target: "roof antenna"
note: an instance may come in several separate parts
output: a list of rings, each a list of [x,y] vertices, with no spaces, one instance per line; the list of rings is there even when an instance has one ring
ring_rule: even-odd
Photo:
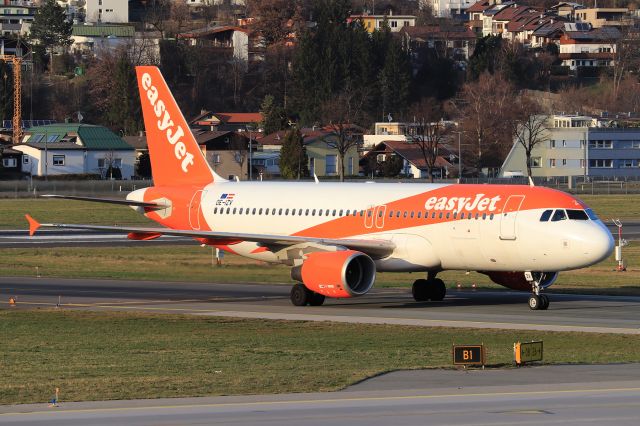
[[[314,171],[314,175],[313,173],[315,183],[318,184],[320,183],[318,178],[315,172]]]
[[[529,184],[530,187],[534,187],[535,185],[533,180],[531,176],[528,176]]]

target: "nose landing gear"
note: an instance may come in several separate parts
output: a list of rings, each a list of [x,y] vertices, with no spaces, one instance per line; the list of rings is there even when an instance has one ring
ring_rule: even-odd
[[[528,304],[531,310],[544,310],[548,309],[550,302],[548,296],[542,294],[542,287],[539,285],[544,278],[544,273],[538,276],[534,276],[531,272],[525,272],[525,278],[532,283],[532,291],[533,293],[528,300]]]

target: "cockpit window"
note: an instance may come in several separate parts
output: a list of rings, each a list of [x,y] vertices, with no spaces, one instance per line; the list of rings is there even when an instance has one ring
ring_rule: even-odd
[[[540,218],[541,223],[542,222],[544,222],[548,221],[551,216],[551,215],[553,212],[553,210],[545,210],[542,214]]]
[[[599,219],[595,213],[592,209],[586,209],[585,211],[589,218],[594,221],[599,220]]]
[[[557,210],[556,210],[553,215],[551,221],[555,222],[556,221],[566,220],[567,219],[565,211],[561,209]]]
[[[571,210],[569,209],[566,211],[569,219],[572,220],[587,220],[589,219],[587,213],[583,210]]]

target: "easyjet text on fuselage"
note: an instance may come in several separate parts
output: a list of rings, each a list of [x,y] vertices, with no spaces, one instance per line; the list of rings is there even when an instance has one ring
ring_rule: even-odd
[[[501,200],[501,196],[487,197],[484,194],[476,194],[474,198],[468,197],[430,197],[425,203],[425,210],[447,210],[460,212],[464,210],[469,211],[477,210],[478,211],[489,211],[491,212],[496,210],[496,204]]]

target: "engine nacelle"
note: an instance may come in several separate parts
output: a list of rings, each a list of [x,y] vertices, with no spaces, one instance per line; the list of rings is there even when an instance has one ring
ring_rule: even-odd
[[[302,282],[308,289],[328,297],[339,298],[348,298],[365,294],[371,289],[375,281],[376,269],[374,261],[366,254],[351,250],[309,253],[302,265],[292,268],[291,273],[292,279]]]
[[[532,288],[532,283],[525,278],[525,272],[513,272],[481,272],[488,276],[494,282],[508,288],[516,290],[530,291]],[[558,277],[558,272],[531,272],[534,280],[538,281],[541,288],[546,288],[552,285]]]

